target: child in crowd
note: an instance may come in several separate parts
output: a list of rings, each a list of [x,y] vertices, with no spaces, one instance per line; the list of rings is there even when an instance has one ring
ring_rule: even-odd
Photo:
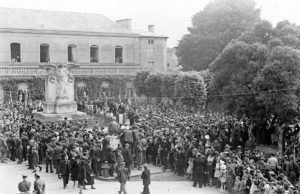
[[[188,163],[188,167],[186,172],[188,176],[188,179],[191,179],[192,178],[193,164],[193,158],[191,157],[189,157]]]
[[[216,160],[215,169],[214,173],[214,177],[216,181],[217,188],[221,187],[220,186],[220,181],[219,181],[220,179],[219,178],[221,173],[220,168],[221,166],[220,161],[220,157],[217,157]]]
[[[220,179],[221,186],[220,191],[224,192],[226,188],[226,166],[223,162],[223,165],[221,162],[220,172],[219,181]]]
[[[240,178],[241,177],[237,176],[236,175],[234,184],[233,189],[233,194],[239,194],[239,192],[241,184]]]
[[[238,192],[238,194],[246,194],[246,190],[247,184],[246,186],[247,180],[246,176],[245,174],[242,178],[241,183],[240,181],[240,186]]]

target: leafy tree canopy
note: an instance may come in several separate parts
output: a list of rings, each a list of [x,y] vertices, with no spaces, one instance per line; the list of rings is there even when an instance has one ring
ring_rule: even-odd
[[[188,28],[189,34],[184,35],[182,39],[179,42],[176,53],[179,59],[179,64],[183,66],[183,70],[189,71],[194,70],[198,71],[207,69],[208,65],[212,62],[231,40],[235,39],[242,35],[246,31],[250,29],[260,18],[260,10],[255,8],[255,0],[215,0],[209,4],[201,11],[196,14],[192,19],[192,27]]]
[[[227,110],[250,116],[256,119],[260,119],[267,118],[271,115],[276,115],[280,117],[282,121],[288,121],[300,114],[300,73],[299,44],[298,36],[300,38],[299,27],[286,21],[279,22],[274,29],[268,21],[262,21],[255,26],[253,30],[245,34],[237,41],[232,41],[211,64],[210,68],[214,75],[211,85],[210,91],[217,96],[221,96],[221,100],[226,103]]]

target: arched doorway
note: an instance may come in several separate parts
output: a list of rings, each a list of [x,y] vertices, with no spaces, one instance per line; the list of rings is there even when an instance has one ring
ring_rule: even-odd
[[[18,90],[18,94],[17,92],[18,97],[18,101],[21,102],[25,102],[26,97],[28,97],[28,95],[29,87],[27,83],[19,83],[17,86]]]
[[[135,91],[134,86],[132,82],[127,82],[126,85],[126,96],[129,98],[134,98],[135,96]]]

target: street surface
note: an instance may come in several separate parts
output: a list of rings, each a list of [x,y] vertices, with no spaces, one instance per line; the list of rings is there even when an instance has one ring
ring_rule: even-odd
[[[32,182],[31,188],[33,189],[34,175],[31,170],[27,170],[26,162],[20,165],[15,162],[10,162],[6,163],[0,163],[0,194],[14,194],[18,193],[17,185],[22,179],[22,173],[26,173],[28,176],[28,180]],[[155,181],[151,182],[150,189],[151,194],[164,194],[168,193],[173,194],[218,194],[222,193],[218,189],[206,187],[207,188],[194,188],[191,181],[179,181]],[[53,173],[45,173],[45,168],[43,164],[43,169],[41,173],[41,179],[45,180],[46,186],[46,194],[78,194],[80,189],[76,187],[78,186],[73,187],[73,182],[70,182],[66,190],[63,189],[62,179],[58,179],[57,175]],[[117,194],[119,189],[119,183],[110,181],[103,181],[95,180],[95,184],[96,190],[91,190],[89,186],[86,187],[89,189],[84,191],[84,194]],[[142,181],[136,178],[132,181],[128,181],[126,186],[128,194],[140,194],[143,188]],[[167,174],[161,174],[162,178],[169,175]],[[154,175],[155,177],[160,176],[158,175]]]

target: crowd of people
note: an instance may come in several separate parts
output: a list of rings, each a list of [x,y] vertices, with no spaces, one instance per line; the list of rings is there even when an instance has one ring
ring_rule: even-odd
[[[142,170],[142,166],[146,163],[162,167],[163,171],[172,171],[179,176],[185,176],[192,182],[194,187],[214,186],[223,191],[227,190],[231,194],[249,194],[300,193],[299,168],[295,155],[276,153],[263,153],[255,148],[255,126],[247,117],[239,118],[222,114],[202,114],[197,111],[191,111],[169,105],[157,104],[134,104],[128,107],[122,103],[104,103],[98,111],[113,115],[107,130],[104,126],[95,126],[88,130],[88,120],[67,120],[51,122],[41,122],[23,113],[23,109],[16,105],[3,105],[3,117],[4,125],[0,138],[0,144],[1,162],[6,155],[13,161],[18,160],[19,165],[27,160],[30,169],[35,173],[43,170],[42,162],[46,164],[45,172],[50,173],[56,173],[63,182],[64,189],[68,185],[69,176],[74,183],[77,181],[81,191],[89,185],[94,189],[94,177],[103,176],[103,177],[116,176],[119,180],[128,179],[132,169]],[[110,143],[110,136],[117,136],[121,143],[114,148]],[[121,184],[120,191],[126,192]],[[149,193],[146,187],[144,194]],[[93,109],[93,113],[97,113],[97,109]],[[131,122],[124,122],[127,118]],[[124,169],[120,175],[120,169]]]

